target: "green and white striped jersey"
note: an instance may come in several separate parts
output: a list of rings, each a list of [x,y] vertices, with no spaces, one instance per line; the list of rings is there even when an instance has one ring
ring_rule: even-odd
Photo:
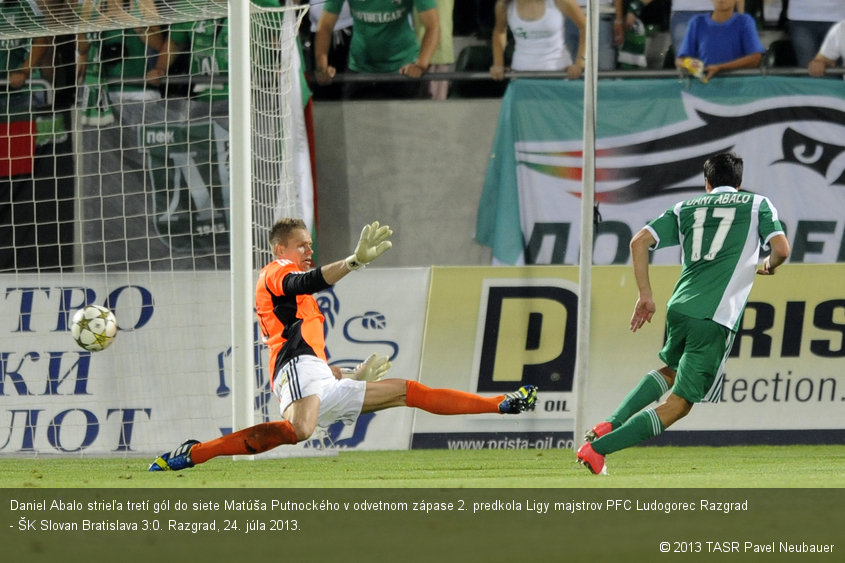
[[[712,320],[736,331],[754,281],[761,246],[766,249],[772,237],[784,233],[776,211],[770,200],[763,196],[740,191],[728,186],[714,188],[710,193],[680,202],[646,226],[658,242],[651,249],[680,245],[682,249],[682,271],[668,304],[669,308],[693,318]]]

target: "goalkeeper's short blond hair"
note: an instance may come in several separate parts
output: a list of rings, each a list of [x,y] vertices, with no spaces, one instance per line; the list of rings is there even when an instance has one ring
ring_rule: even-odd
[[[308,230],[304,220],[297,218],[282,218],[273,225],[269,232],[269,240],[271,247],[275,247],[276,244],[280,244],[284,245],[291,232],[298,229]]]

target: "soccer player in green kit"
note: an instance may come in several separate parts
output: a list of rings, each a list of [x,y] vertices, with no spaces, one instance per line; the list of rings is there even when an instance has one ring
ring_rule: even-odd
[[[731,153],[721,153],[710,158],[703,164],[706,194],[678,203],[639,231],[630,243],[638,296],[630,324],[631,330],[635,332],[652,319],[655,308],[649,277],[649,250],[678,245],[682,247],[682,270],[667,306],[665,344],[658,356],[666,365],[646,374],[606,421],[596,424],[586,435],[586,442],[577,451],[577,459],[595,474],[606,474],[605,456],[658,435],[675,422],[688,414],[695,402],[717,402],[720,398],[724,366],[756,275],[772,275],[789,256],[790,248],[775,208],[769,199],[763,196],[740,191],[743,172],[743,159]],[[761,246],[772,250],[761,266],[757,265]],[[657,408],[645,408],[670,390],[666,399]]]

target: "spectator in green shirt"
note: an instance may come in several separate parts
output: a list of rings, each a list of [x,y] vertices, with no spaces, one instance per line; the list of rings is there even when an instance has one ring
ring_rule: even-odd
[[[439,42],[440,29],[435,0],[371,0],[365,3],[350,3],[353,22],[353,34],[349,57],[349,71],[355,73],[397,73],[413,79],[419,79],[428,69],[434,52]],[[332,33],[344,0],[326,0],[315,38],[315,73],[318,84],[326,85],[331,83],[337,70],[328,63],[328,52]],[[375,82],[371,83],[349,82],[346,89],[348,98],[373,97],[414,97],[420,94],[419,81],[400,80],[393,82]],[[419,44],[410,17],[413,9],[417,10],[420,20],[426,31]]]

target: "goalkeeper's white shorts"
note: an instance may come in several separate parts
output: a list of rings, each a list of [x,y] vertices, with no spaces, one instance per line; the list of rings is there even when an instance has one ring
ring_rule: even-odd
[[[321,359],[310,355],[296,357],[282,365],[275,377],[273,392],[279,399],[282,416],[293,401],[312,395],[317,395],[320,399],[320,411],[317,426],[325,428],[338,421],[348,425],[355,423],[362,409],[367,382],[350,379],[336,379],[327,363]]]

